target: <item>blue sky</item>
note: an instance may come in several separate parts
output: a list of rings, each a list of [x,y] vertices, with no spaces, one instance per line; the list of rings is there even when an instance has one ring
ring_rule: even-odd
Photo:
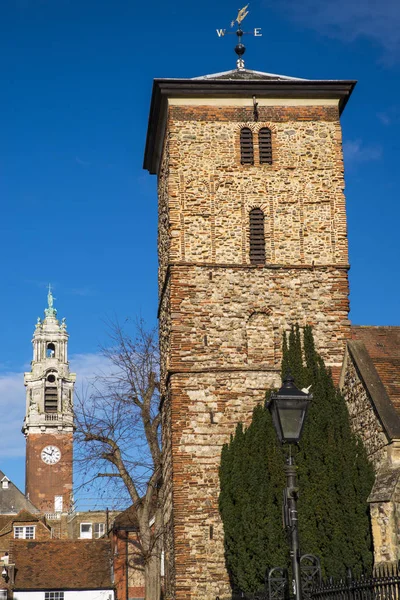
[[[141,169],[153,77],[192,77],[234,68],[233,36],[218,39],[215,28],[228,27],[241,5],[228,0],[195,2],[134,2],[130,0],[10,0],[0,3],[0,177],[1,211],[0,230],[2,290],[0,296],[1,326],[0,347],[0,408],[4,419],[0,445],[1,467],[18,484],[23,487],[24,441],[20,430],[25,404],[22,374],[31,359],[31,337],[36,318],[44,312],[47,282],[52,282],[59,316],[66,316],[70,335],[70,351],[75,369],[88,376],[100,362],[98,345],[105,342],[106,319],[142,316],[150,324],[155,324],[157,299],[156,278],[156,180]],[[253,69],[314,79],[357,79],[359,83],[342,117],[351,269],[351,320],[357,324],[399,324],[400,285],[398,265],[400,121],[400,7],[396,1],[314,0],[252,1],[245,28],[262,27],[263,37],[247,38],[246,66]]]

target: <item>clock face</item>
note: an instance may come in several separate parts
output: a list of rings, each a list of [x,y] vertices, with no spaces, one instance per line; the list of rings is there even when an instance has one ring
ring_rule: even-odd
[[[49,445],[44,448],[41,453],[41,458],[45,463],[50,465],[55,464],[60,460],[61,456],[61,452],[58,447],[51,445]]]

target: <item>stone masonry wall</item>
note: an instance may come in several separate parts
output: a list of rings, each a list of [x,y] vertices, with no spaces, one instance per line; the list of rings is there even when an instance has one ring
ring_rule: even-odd
[[[264,402],[266,389],[279,385],[279,376],[275,371],[228,372],[179,374],[171,376],[169,388],[170,405],[167,410],[171,412],[172,465],[173,481],[172,488],[173,534],[170,538],[174,541],[173,554],[174,562],[171,566],[168,550],[166,554],[167,570],[172,569],[172,577],[165,583],[170,584],[170,598],[179,599],[214,600],[218,594],[221,599],[228,598],[230,589],[224,561],[223,529],[218,510],[219,480],[218,471],[222,444],[227,443],[239,420],[248,424],[254,407],[257,403]]]
[[[262,107],[258,123],[251,122],[251,111],[224,108],[219,110],[212,107],[184,107],[172,106],[170,110],[169,129],[168,198],[169,232],[162,228],[169,241],[160,240],[160,287],[164,279],[166,267],[165,252],[169,253],[168,262],[182,261],[214,263],[248,263],[248,212],[255,207],[261,207],[265,214],[265,229],[267,262],[273,264],[339,264],[346,265],[348,261],[341,138],[337,109],[333,107],[296,107],[296,119],[293,118],[293,108]],[[255,165],[240,165],[240,129],[245,126],[250,127],[254,133]],[[259,165],[257,131],[267,125],[272,131],[273,163]],[[160,189],[166,191],[160,177]]]
[[[349,337],[346,222],[340,125],[336,106],[260,107],[258,123],[254,122],[252,108],[205,106],[171,106],[159,179],[159,256],[160,326],[164,501],[166,572],[166,598],[180,600],[211,600],[229,598],[229,585],[224,563],[223,530],[218,511],[219,480],[218,475],[221,448],[240,421],[249,422],[255,404],[264,401],[265,389],[279,384],[282,333],[294,322],[313,324],[317,345],[327,362],[336,368],[341,364],[345,341]],[[265,213],[266,265],[254,266],[249,263],[249,211],[259,206]],[[248,125],[254,134],[255,165],[240,165],[239,129]],[[272,130],[273,164],[259,165],[257,133],[265,125]]]
[[[276,269],[266,267],[202,266],[177,265],[170,268],[169,287],[164,299],[171,322],[167,321],[169,358],[168,370],[174,372],[190,369],[243,368],[259,366],[280,368],[282,339],[283,332],[289,330],[292,323],[313,324],[316,343],[328,364],[341,364],[345,340],[348,336],[348,325],[347,270],[333,267],[300,269],[295,267]]]
[[[361,437],[367,452],[368,456],[372,463],[376,473],[387,461],[387,451],[388,440],[378,417],[373,408],[373,403],[368,392],[364,386],[357,368],[350,354],[348,355],[347,366],[342,388],[342,392],[346,400],[353,429],[357,435]]]

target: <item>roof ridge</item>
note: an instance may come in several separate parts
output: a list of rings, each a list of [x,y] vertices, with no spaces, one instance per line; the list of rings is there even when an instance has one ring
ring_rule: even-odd
[[[215,79],[230,75],[237,76],[234,78],[240,78],[241,75],[244,76],[252,74],[270,79],[284,80],[295,81],[311,81],[307,79],[273,73],[266,72],[248,69],[244,69],[239,72],[236,68],[231,70],[216,73],[208,74],[191,78],[189,79],[194,80],[200,80]]]

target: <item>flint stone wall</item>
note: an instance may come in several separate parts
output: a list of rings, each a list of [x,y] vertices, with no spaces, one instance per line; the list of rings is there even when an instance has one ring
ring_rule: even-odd
[[[229,598],[229,585],[224,561],[223,530],[218,511],[219,478],[218,473],[221,449],[239,422],[249,423],[254,405],[264,401],[265,389],[279,385],[282,334],[294,322],[313,324],[317,346],[329,364],[336,367],[341,364],[345,341],[349,336],[346,222],[340,125],[336,106],[260,107],[258,123],[254,123],[252,109],[230,107],[170,106],[159,180],[159,262],[160,326],[165,543],[166,561],[166,598],[180,600],[209,600]],[[248,212],[258,206],[265,212],[266,266],[250,266]],[[254,133],[255,165],[240,165],[239,129],[248,125]],[[259,165],[257,133],[265,125],[272,130],[273,165]]]
[[[347,403],[352,428],[355,433],[360,436],[366,449],[368,456],[374,467],[375,472],[387,463],[387,448],[389,441],[385,433],[381,423],[374,409],[374,404],[366,388],[363,383],[358,370],[349,352],[346,370],[342,387],[342,391]]]

